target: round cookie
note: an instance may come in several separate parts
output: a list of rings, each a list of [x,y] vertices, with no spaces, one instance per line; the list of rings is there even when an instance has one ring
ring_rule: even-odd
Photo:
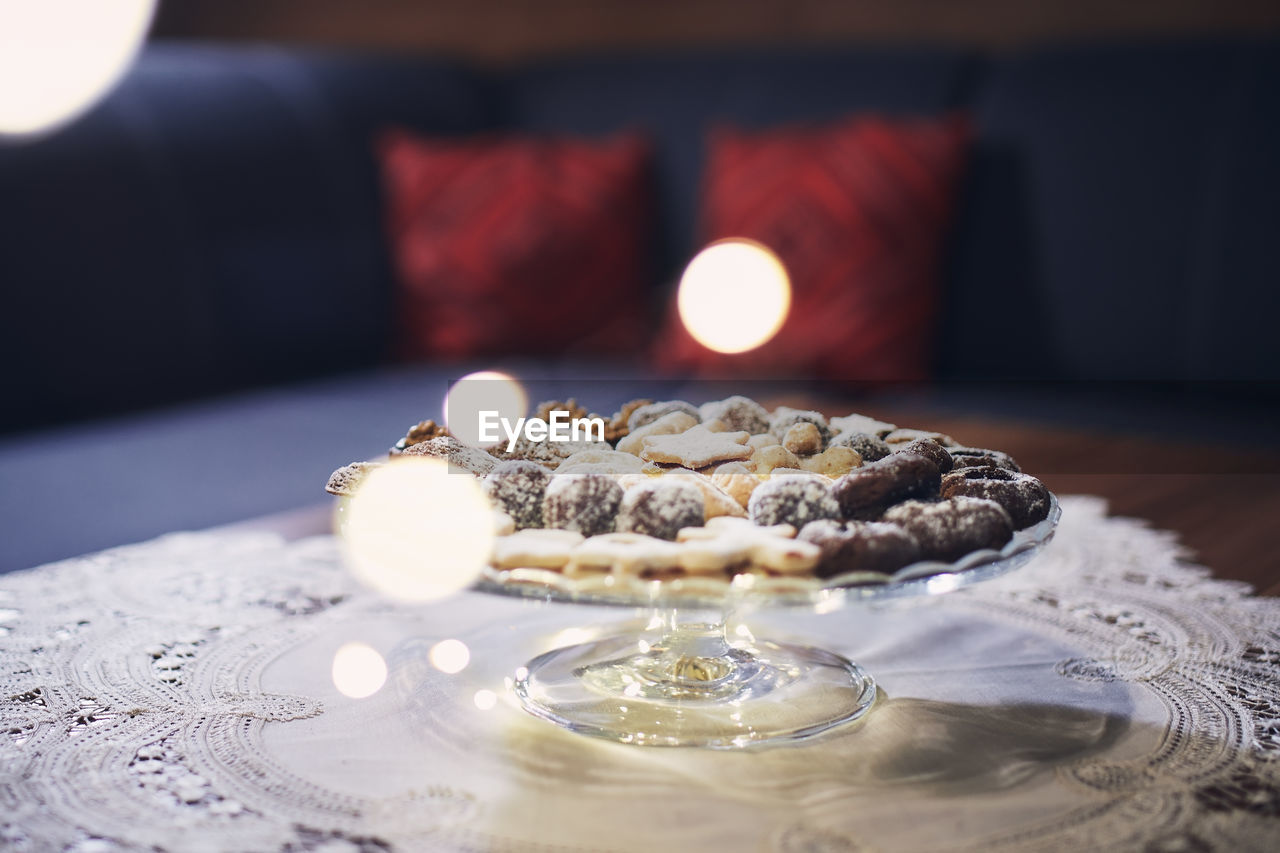
[[[808,523],[800,532],[797,538],[816,544],[822,549],[822,557],[814,573],[821,577],[831,577],[852,572],[880,572],[889,574],[920,559],[921,555],[920,547],[913,536],[900,526],[874,522],[851,522],[843,523],[832,520],[820,520]]]
[[[838,479],[832,488],[832,493],[839,505],[841,516],[846,519],[870,520],[876,518],[886,507],[908,498],[930,496],[937,493],[940,477],[937,466],[931,459],[916,453],[892,453],[880,460],[855,469]]]
[[[521,460],[515,460],[497,464],[483,480],[482,487],[485,493],[497,507],[508,514],[514,522],[516,530],[543,527],[543,502],[545,493],[552,476],[552,472],[537,463]]]
[[[944,497],[966,497],[987,499],[996,502],[1007,511],[1017,529],[1025,528],[1042,520],[1048,515],[1050,504],[1049,492],[1038,479],[1021,473],[991,466],[961,468],[943,477],[939,493]]]
[[[798,423],[810,423],[817,427],[820,434],[822,443],[820,449],[825,448],[832,438],[832,432],[825,417],[820,412],[793,409],[788,407],[779,407],[773,414],[770,424],[770,431],[780,442],[784,440],[791,427]]]
[[[543,503],[543,521],[546,527],[574,531],[588,537],[613,531],[623,496],[623,488],[612,478],[601,474],[587,473],[575,475],[556,474],[546,488]]]
[[[638,533],[664,540],[674,540],[681,528],[703,526],[706,506],[702,493],[697,486],[678,477],[662,477],[627,490],[623,497],[616,523],[617,531]]]
[[[628,420],[628,429],[632,431],[655,421],[664,416],[677,411],[690,415],[697,423],[702,420],[698,409],[688,402],[676,400],[651,403],[638,407],[631,414]]]
[[[894,452],[907,453],[915,453],[927,457],[937,465],[940,473],[944,474],[952,470],[953,460],[947,449],[933,439],[925,438],[912,441]]]
[[[763,527],[781,524],[790,524],[798,530],[811,521],[839,518],[840,507],[832,496],[829,483],[817,476],[797,475],[777,476],[762,484],[753,491],[748,502],[748,513],[752,522]]]
[[[886,510],[883,521],[899,525],[912,535],[920,545],[923,557],[950,562],[979,549],[1000,549],[1013,535],[1013,525],[1008,513],[996,502],[977,498],[955,497],[936,502],[908,501]]]
[[[1000,451],[979,448],[955,447],[948,450],[953,460],[953,470],[968,467],[995,467],[1021,473],[1021,468],[1011,456]]]
[[[799,422],[792,425],[788,430],[782,441],[782,445],[791,452],[799,456],[811,456],[823,450],[824,444],[821,433],[815,424],[807,422]]]
[[[768,412],[755,401],[743,396],[733,396],[723,400],[708,402],[698,408],[703,423],[720,420],[731,431],[745,431],[753,435],[767,432],[769,428]]]
[[[832,440],[831,447],[848,447],[859,454],[864,463],[874,462],[884,458],[894,451],[879,437],[866,433],[843,433]]]

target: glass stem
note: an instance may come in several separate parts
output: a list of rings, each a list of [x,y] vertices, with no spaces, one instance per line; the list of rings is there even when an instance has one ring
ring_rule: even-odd
[[[660,671],[673,682],[694,685],[725,678],[733,668],[730,646],[727,639],[725,614],[711,611],[694,611],[672,608],[661,612],[662,636],[652,650],[660,662]]]

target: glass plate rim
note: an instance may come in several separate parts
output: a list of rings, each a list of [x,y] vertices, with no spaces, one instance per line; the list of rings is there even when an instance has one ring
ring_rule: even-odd
[[[741,574],[731,579],[696,577],[656,580],[610,575],[569,576],[545,569],[484,569],[471,589],[486,593],[560,603],[649,608],[731,609],[741,606],[811,607],[825,612],[848,604],[943,593],[1001,576],[1025,565],[1052,540],[1062,514],[1058,496],[1050,492],[1050,508],[1045,520],[1016,532],[1004,548],[976,550],[953,562],[918,561],[890,575],[868,572],[850,573],[830,578],[804,577],[791,578]]]

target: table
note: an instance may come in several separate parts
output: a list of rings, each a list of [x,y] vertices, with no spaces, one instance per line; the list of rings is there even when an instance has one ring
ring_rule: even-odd
[[[1186,564],[1175,537],[1134,521],[1108,518],[1099,499],[1066,498],[1059,537],[1031,566],[1008,577],[936,599],[827,614],[764,611],[747,617],[755,633],[804,639],[853,655],[877,676],[883,692],[865,720],[803,746],[729,753],[628,747],[575,736],[526,715],[512,702],[505,679],[529,656],[635,616],[627,611],[533,603],[469,593],[439,604],[410,608],[389,603],[355,586],[327,535],[289,541],[275,532],[242,528],[173,536],[0,579],[0,843],[13,849],[378,850],[566,850],[1275,849],[1280,834],[1280,603]],[[336,648],[355,639],[379,650],[390,668],[386,686],[367,699],[347,699],[334,686],[329,668]],[[447,637],[469,647],[469,665],[451,675],[431,663],[430,649]]]

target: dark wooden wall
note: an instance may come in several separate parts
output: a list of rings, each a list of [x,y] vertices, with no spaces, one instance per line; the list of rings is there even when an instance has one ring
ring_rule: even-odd
[[[498,62],[556,53],[607,50],[611,48],[751,44],[802,44],[846,41],[929,42],[1000,48],[1055,40],[1280,32],[1280,0],[242,0],[170,0],[163,2],[154,32],[160,36],[298,42],[393,50],[442,53]]]

